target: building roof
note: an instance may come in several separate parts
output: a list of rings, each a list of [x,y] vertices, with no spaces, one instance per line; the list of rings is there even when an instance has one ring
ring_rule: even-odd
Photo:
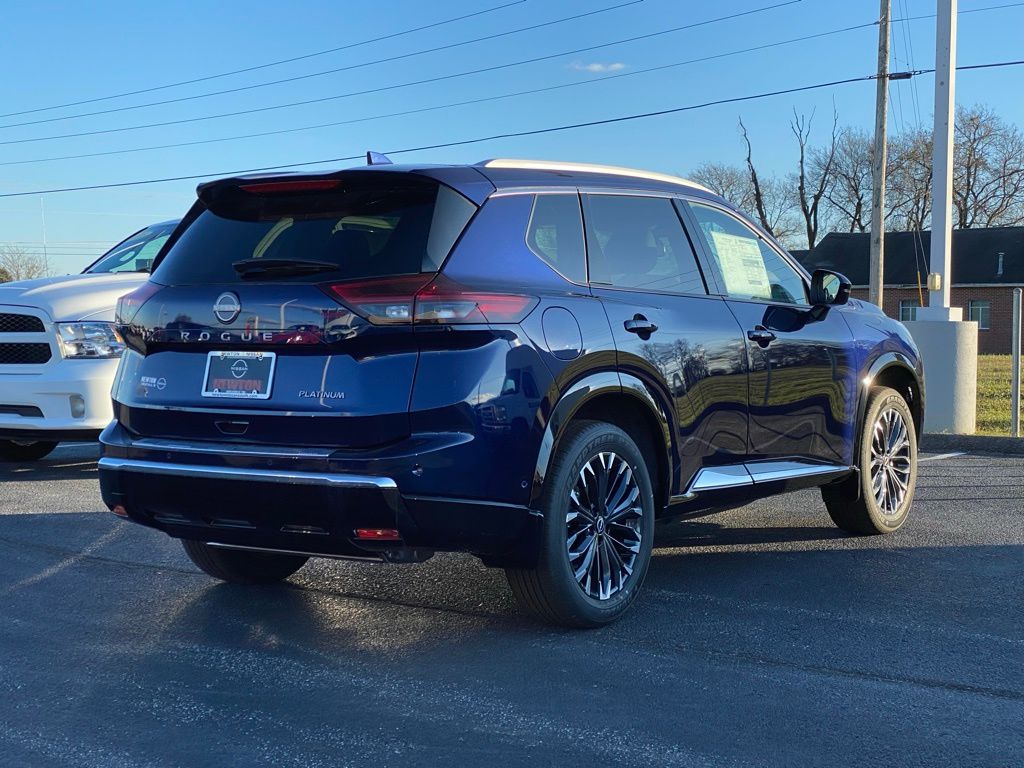
[[[997,228],[954,230],[952,242],[952,284],[1001,284],[1024,285],[1024,227],[1001,227]],[[806,269],[828,268],[844,274],[855,285],[868,285],[870,233],[833,233],[826,235],[812,251],[791,251]],[[930,231],[919,232],[892,232],[886,234],[884,281],[885,285],[917,285],[919,268],[922,283],[926,280],[929,267]]]

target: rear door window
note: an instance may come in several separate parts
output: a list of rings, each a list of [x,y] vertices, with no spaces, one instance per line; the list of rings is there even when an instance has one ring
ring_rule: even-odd
[[[656,197],[593,194],[585,196],[586,229],[590,283],[638,290],[694,294],[706,294],[706,288],[694,253],[671,199]]]
[[[578,194],[574,193],[535,195],[526,234],[527,245],[535,254],[570,281],[581,284],[586,284],[586,270],[583,228]]]
[[[377,179],[346,180],[337,191],[296,192],[257,195],[247,192],[233,192],[226,203],[218,203],[200,213],[159,263],[152,279],[170,285],[270,281],[279,282],[323,282],[436,272],[475,211],[477,206],[451,189],[427,179],[379,178],[379,173]],[[238,262],[278,262],[299,261],[320,263],[320,271],[279,271],[262,273],[253,270],[244,278],[237,266]]]

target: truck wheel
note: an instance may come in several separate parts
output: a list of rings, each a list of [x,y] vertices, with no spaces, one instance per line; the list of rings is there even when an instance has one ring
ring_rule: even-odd
[[[284,580],[302,567],[309,558],[305,556],[218,548],[200,541],[182,540],[182,544],[186,553],[195,565],[212,577],[231,583],[242,584],[269,584]]]
[[[629,436],[619,428],[602,422],[582,421],[570,425],[553,458],[542,501],[543,525],[537,565],[529,569],[506,569],[506,576],[519,607],[548,623],[572,627],[597,627],[615,620],[627,610],[641,588],[651,558],[654,518],[654,499],[649,472],[640,450]]]
[[[853,533],[876,534],[895,532],[904,524],[910,511],[916,486],[918,449],[915,424],[907,403],[897,391],[882,387],[870,393],[857,455],[859,474],[840,484],[822,487],[822,496],[830,516],[839,528]]]
[[[9,462],[25,462],[39,460],[50,454],[57,446],[58,442],[42,441],[22,441],[0,440],[0,461]]]

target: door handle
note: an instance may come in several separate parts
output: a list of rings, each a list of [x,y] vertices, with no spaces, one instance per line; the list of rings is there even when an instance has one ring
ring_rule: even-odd
[[[776,335],[772,332],[760,326],[759,326],[754,329],[747,332],[747,336],[749,340],[756,342],[759,346],[763,348],[767,347],[770,343],[776,339]]]
[[[654,332],[658,330],[658,326],[650,321],[641,314],[636,314],[633,318],[624,322],[624,327],[626,331],[638,334],[641,338],[646,339]]]

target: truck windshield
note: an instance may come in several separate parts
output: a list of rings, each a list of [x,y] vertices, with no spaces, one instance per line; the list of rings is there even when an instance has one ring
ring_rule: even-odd
[[[149,273],[155,257],[178,223],[174,221],[151,226],[137,232],[115,246],[84,271],[85,274],[104,273],[129,273],[136,272]]]

